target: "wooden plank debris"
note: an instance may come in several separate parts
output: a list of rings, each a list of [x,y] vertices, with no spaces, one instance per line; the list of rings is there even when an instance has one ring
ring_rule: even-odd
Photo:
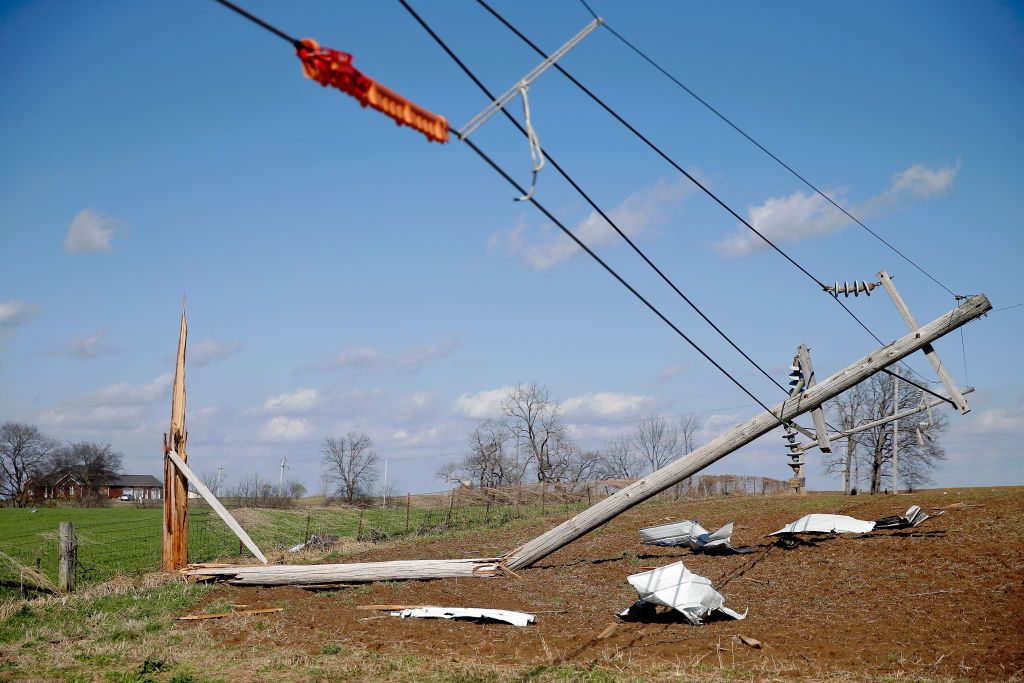
[[[284,611],[284,607],[276,607],[274,608],[260,608],[241,610],[237,610],[226,612],[208,613],[182,616],[177,618],[177,620],[184,621],[202,620],[215,619],[234,616],[246,616],[273,613]]]

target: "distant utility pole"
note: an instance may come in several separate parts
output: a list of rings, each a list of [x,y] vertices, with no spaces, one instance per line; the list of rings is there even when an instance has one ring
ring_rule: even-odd
[[[893,420],[893,444],[892,467],[893,495],[897,494],[899,490],[898,465],[898,451],[899,447],[898,438],[898,419]],[[896,415],[899,411],[899,367],[897,364],[894,368],[894,401],[893,414]]]
[[[219,498],[222,494],[222,487],[224,479],[224,469],[223,465],[219,466],[217,471],[216,486],[216,494]]]
[[[285,455],[282,459],[280,466],[279,487],[280,490],[283,490],[284,474],[286,467],[287,458]]]
[[[388,468],[388,459],[385,460],[384,475],[383,500],[383,507],[386,508],[387,506],[387,490]]]

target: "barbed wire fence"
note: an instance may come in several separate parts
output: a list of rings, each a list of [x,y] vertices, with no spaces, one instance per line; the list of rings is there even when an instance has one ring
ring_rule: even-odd
[[[321,561],[355,548],[351,544],[379,543],[406,538],[434,536],[482,528],[498,528],[517,521],[575,513],[616,492],[635,480],[616,480],[572,484],[527,484],[497,488],[462,487],[442,492],[368,498],[348,502],[335,499],[324,500],[324,505],[262,508],[233,505],[229,498],[224,501],[238,521],[273,562]],[[95,521],[94,516],[74,522],[77,545],[76,583],[82,587],[126,576],[135,576],[159,570],[161,562],[162,514],[161,509],[137,509],[130,520]],[[54,590],[60,559],[58,525],[55,521],[52,528],[0,538],[0,595]],[[249,553],[227,527],[199,498],[190,501],[189,552],[190,562],[237,561]],[[684,501],[727,496],[759,496],[784,494],[788,489],[786,481],[754,476],[700,475],[659,495],[661,502]]]

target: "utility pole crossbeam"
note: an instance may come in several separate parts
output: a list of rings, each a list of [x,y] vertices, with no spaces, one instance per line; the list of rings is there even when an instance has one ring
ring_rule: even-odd
[[[822,408],[820,406],[811,411],[817,442],[821,452],[828,453],[832,451]],[[799,364],[805,380],[804,391],[801,396],[806,396],[806,391],[816,385],[816,381],[810,355],[810,351],[806,344],[801,344],[798,350]]]
[[[185,386],[184,381],[187,326],[183,304],[180,326],[175,375],[173,384],[170,433],[164,435],[164,480],[163,487],[164,505],[161,567],[166,571],[180,569],[188,564],[188,517],[187,480],[168,456],[169,451],[175,451],[183,462],[187,461],[186,448],[187,434],[185,430]]]
[[[967,403],[952,377],[946,369],[934,348],[929,342],[921,349],[928,358],[933,368],[944,385],[951,400],[962,414],[966,414],[970,409]],[[893,283],[891,278],[887,272],[883,270],[878,275],[883,286],[886,290],[911,332],[915,331],[918,327],[916,320]]]
[[[676,461],[631,484],[508,554],[503,564],[513,570],[528,567],[566,545],[606,523],[621,513],[702,470],[708,466],[776,428],[780,422],[788,423],[799,415],[814,409],[892,364],[922,349],[933,341],[984,315],[993,307],[985,295],[968,297],[961,305],[921,328],[877,350],[806,391],[799,402],[788,399],[771,410],[758,415]]]

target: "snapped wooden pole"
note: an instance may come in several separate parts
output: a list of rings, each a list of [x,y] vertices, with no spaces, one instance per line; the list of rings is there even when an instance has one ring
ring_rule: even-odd
[[[921,350],[924,352],[944,386],[953,403],[963,415],[971,410],[952,377],[946,369],[934,348],[930,343],[923,346]],[[918,326],[916,320],[892,281],[891,276],[884,270],[878,274],[883,286],[886,290],[911,332],[915,331]]]
[[[77,563],[77,543],[75,535],[73,521],[62,521],[59,526],[59,566],[58,589],[62,592],[73,592],[75,588],[75,570]]]
[[[418,580],[460,577],[493,577],[502,570],[498,560],[485,558],[440,560],[413,560],[342,564],[241,566],[194,565],[187,568],[184,573],[199,580],[221,580],[240,585],[313,585],[339,583],[359,583],[394,580]]]
[[[935,340],[990,311],[992,305],[984,294],[967,298],[960,306],[925,326],[877,350],[806,391],[798,399],[790,399],[740,425],[693,452],[626,487],[508,554],[504,564],[513,570],[527,567],[609,521],[624,511],[650,498],[676,483],[695,474],[713,463],[779,426],[780,422],[792,421],[796,417],[819,406],[895,362],[921,349]]]
[[[164,452],[164,481],[163,488],[164,504],[162,550],[162,569],[167,570],[180,569],[188,564],[188,506],[186,477],[176,466],[168,454],[173,451],[177,454],[182,462],[186,462],[185,399],[185,362],[187,331],[185,307],[183,302],[172,394],[171,419],[169,435],[165,435]]]

